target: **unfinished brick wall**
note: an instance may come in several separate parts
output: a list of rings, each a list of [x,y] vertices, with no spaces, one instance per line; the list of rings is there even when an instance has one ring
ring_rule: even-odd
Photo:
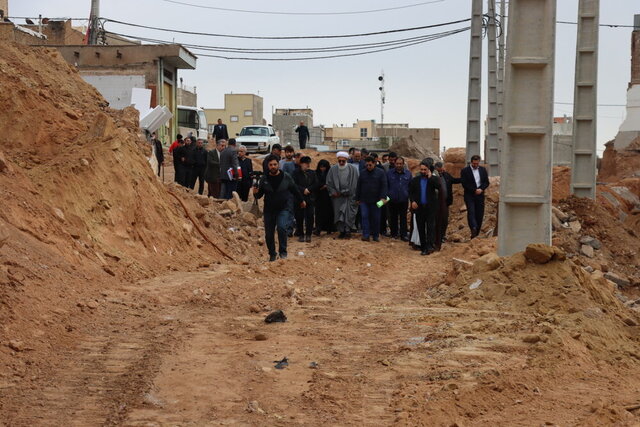
[[[632,33],[632,41],[631,46],[632,50],[631,69],[631,77],[630,86],[640,84],[640,30],[637,30]]]

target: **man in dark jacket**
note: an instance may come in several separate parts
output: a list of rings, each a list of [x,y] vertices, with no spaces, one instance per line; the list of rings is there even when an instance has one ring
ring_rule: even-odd
[[[267,163],[269,172],[262,177],[257,187],[253,188],[254,198],[259,199],[265,195],[264,210],[265,241],[269,252],[269,261],[275,261],[278,253],[281,259],[287,259],[287,229],[289,221],[289,213],[287,205],[290,196],[293,196],[300,207],[304,208],[306,205],[301,194],[292,177],[279,169],[278,159],[274,156],[268,156]],[[277,228],[279,249],[277,254],[275,248],[275,234]]]
[[[270,155],[275,156],[277,159],[279,163],[281,159],[282,150],[282,146],[281,145],[276,143],[272,146]],[[269,170],[268,165],[268,160],[270,157],[268,154],[263,161],[262,165],[264,174],[268,174]]]
[[[362,231],[362,240],[369,241],[370,235],[373,237],[373,241],[378,242],[380,231],[380,211],[382,207],[386,202],[387,194],[387,178],[382,168],[377,168],[375,159],[368,156],[365,160],[365,168],[359,175],[355,199],[358,203],[361,211]]]
[[[161,177],[161,169],[164,163],[164,155],[162,142],[157,138],[157,133],[153,131],[152,136],[152,142],[154,149],[154,153],[158,164],[157,169],[157,175]]]
[[[409,184],[412,178],[410,170],[405,169],[404,157],[398,157],[394,162],[394,167],[389,170],[387,174],[388,186],[388,195],[390,199],[388,203],[389,219],[392,238],[399,238],[403,241],[408,241],[407,234],[407,213],[409,197]]]
[[[184,139],[185,143],[180,152],[180,159],[183,171],[183,175],[181,185],[186,187],[190,187],[193,172],[191,155],[193,150],[195,147],[195,142],[191,140],[192,139],[188,137]]]
[[[438,178],[433,175],[430,169],[430,163],[425,160],[420,163],[420,174],[411,180],[409,188],[409,198],[411,202],[411,208],[415,213],[422,253],[422,255],[430,255],[435,249],[435,216],[438,205],[438,190],[440,186],[440,182]]]
[[[239,176],[238,170],[239,164],[236,146],[236,140],[233,138],[228,141],[228,146],[224,149],[220,155],[221,184],[222,188],[221,190],[223,199],[231,199],[233,191],[236,191],[236,183]]]
[[[186,187],[185,180],[188,175],[188,171],[184,165],[183,161],[185,157],[187,150],[186,144],[187,138],[182,140],[178,140],[178,145],[172,152],[174,164],[175,182]]]
[[[222,121],[221,119],[218,119],[217,123],[214,127],[213,133],[215,138],[216,142],[220,140],[228,140],[229,138],[227,127]]]
[[[196,181],[198,181],[198,194],[202,195],[204,190],[204,185],[205,173],[207,162],[207,152],[203,146],[203,139],[198,138],[195,146],[191,152],[191,157],[190,161],[191,165],[191,179],[189,184],[189,188],[194,189],[195,187]]]
[[[471,232],[471,239],[477,237],[481,229],[484,213],[484,195],[485,191],[490,185],[487,171],[484,167],[479,166],[480,160],[480,155],[472,155],[470,165],[462,169],[461,174],[461,182],[464,189],[464,199],[467,210],[467,216],[468,222]]]
[[[446,205],[443,210],[442,216],[440,220],[440,236],[442,242],[446,241],[446,232],[448,227],[449,207],[453,202],[453,184],[461,184],[461,178],[455,178],[445,170],[442,162],[436,162],[435,167],[438,173],[443,180],[445,185],[443,190],[446,194]]]
[[[253,167],[252,160],[247,155],[247,148],[243,145],[238,146],[238,160],[239,164],[242,174],[242,176],[238,183],[238,193],[242,201],[247,202],[250,188],[251,190],[252,182],[251,174],[253,171]]]
[[[220,198],[220,190],[221,183],[220,178],[221,174],[220,169],[220,154],[226,147],[226,141],[222,140],[218,140],[215,147],[211,150],[207,152],[207,165],[205,171],[205,179],[208,185],[208,197]]]
[[[299,143],[299,148],[301,149],[305,149],[307,141],[310,139],[310,133],[308,127],[303,123],[305,122],[301,121],[299,126],[295,129],[295,132],[298,133]]]
[[[306,205],[305,208],[297,207],[295,211],[296,230],[295,235],[299,237],[299,242],[311,242],[311,237],[314,225],[315,193],[319,187],[315,172],[310,169],[311,158],[307,156],[303,156],[300,160],[300,167],[293,172],[293,179],[302,194]]]

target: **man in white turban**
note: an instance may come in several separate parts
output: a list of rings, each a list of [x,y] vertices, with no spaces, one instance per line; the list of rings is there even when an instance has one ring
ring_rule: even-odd
[[[341,151],[337,153],[338,164],[332,166],[328,173],[326,181],[328,193],[332,198],[334,213],[334,220],[339,234],[338,238],[349,238],[351,230],[355,227],[355,220],[358,208],[355,198],[359,173],[358,166],[347,163],[349,156],[347,152]]]

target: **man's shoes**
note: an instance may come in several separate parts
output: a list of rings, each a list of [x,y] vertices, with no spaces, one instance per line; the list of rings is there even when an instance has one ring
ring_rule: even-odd
[[[425,256],[429,254],[430,253],[426,250],[422,250],[421,253],[421,255]]]
[[[287,259],[287,253],[280,253],[279,257],[281,257],[279,258],[283,260]]]
[[[408,242],[409,240],[406,236],[402,236],[401,238],[400,236],[400,240],[404,242]]]
[[[316,236],[320,236],[321,232],[318,228],[317,230],[314,230],[313,234]]]
[[[277,257],[275,254],[274,255],[270,255],[269,262],[273,262],[276,261]]]
[[[310,243],[311,241],[311,236],[309,235],[307,236],[306,236],[304,241],[307,243]]]
[[[479,230],[477,229],[471,229],[471,239],[472,239],[478,236],[479,234]]]
[[[305,237],[301,235],[301,236],[298,237],[298,242],[305,242]]]
[[[381,241],[379,239],[379,237],[373,237],[373,242],[377,242]]]
[[[346,232],[343,231],[339,233],[338,238],[339,239],[345,239],[346,237]]]
[[[346,232],[345,237],[345,239],[350,239],[351,237],[351,232]]]
[[[369,237],[364,237],[364,236],[360,239],[363,241],[367,242],[369,241]]]

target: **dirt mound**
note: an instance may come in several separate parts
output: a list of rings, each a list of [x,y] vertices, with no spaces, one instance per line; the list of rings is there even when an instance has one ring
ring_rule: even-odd
[[[604,151],[598,175],[598,181],[605,182],[613,182],[621,180],[625,178],[636,177],[640,177],[640,137],[633,142],[624,150],[615,150],[613,141],[608,142]]]
[[[201,206],[197,199],[175,188],[169,190],[187,197],[181,204],[154,175],[148,163],[149,147],[138,135],[137,113],[130,109],[119,111],[109,109],[105,100],[68,65],[55,50],[4,44],[0,50],[0,132],[3,136],[0,148],[0,238],[0,322],[4,325],[0,335],[0,363],[17,371],[24,370],[25,349],[32,351],[28,358],[42,369],[53,359],[51,353],[73,343],[76,327],[89,321],[102,292],[118,287],[123,281],[132,281],[171,269],[184,269],[221,261],[224,257],[209,240],[235,258],[252,255],[247,243],[255,229],[240,232],[233,228],[244,221],[238,212],[225,212],[218,206]]]
[[[438,154],[430,150],[426,147],[420,144],[411,135],[407,138],[402,138],[392,144],[388,151],[396,152],[400,156],[412,158],[421,160],[430,157],[437,161],[440,160]]]
[[[591,274],[570,260],[566,260],[563,252],[540,244],[529,256],[528,250],[510,257],[501,258],[493,254],[487,254],[470,265],[455,263],[444,283],[433,291],[433,295],[447,298],[449,304],[466,308],[489,309],[507,313],[535,313],[535,322],[525,324],[515,321],[513,327],[514,338],[531,345],[531,357],[549,358],[550,353],[612,362],[625,360],[635,363],[640,360],[640,343],[634,329],[640,322],[640,317],[637,312],[624,305],[616,295],[616,285],[604,278],[602,272],[597,271]]]

